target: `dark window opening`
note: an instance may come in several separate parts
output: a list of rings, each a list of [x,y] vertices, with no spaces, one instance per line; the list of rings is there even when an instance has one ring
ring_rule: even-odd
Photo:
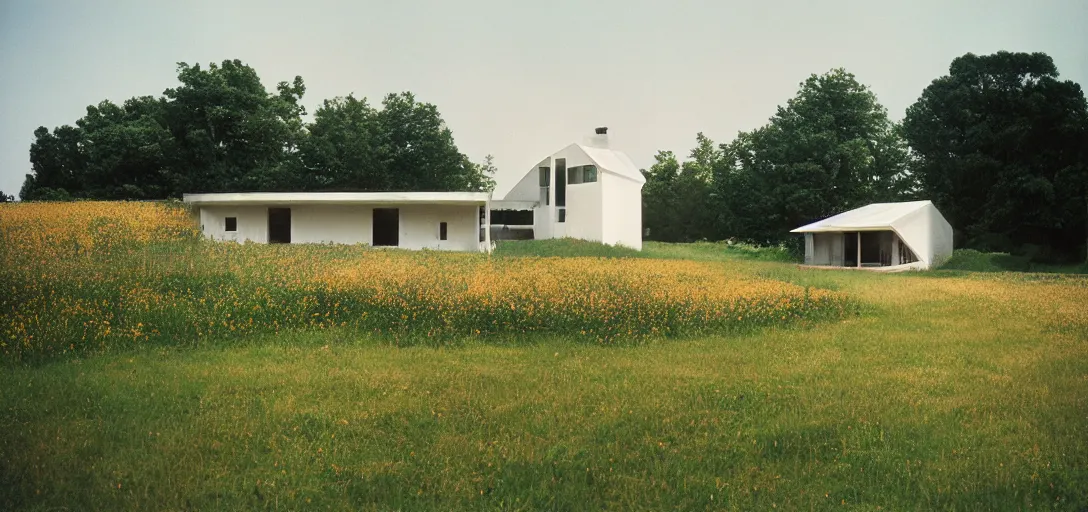
[[[592,165],[588,165],[583,167],[583,177],[582,182],[586,183],[597,182],[597,168]]]
[[[373,221],[372,246],[392,246],[394,247],[399,245],[399,210],[395,208],[375,208],[373,211]]]
[[[907,264],[916,262],[918,260],[916,256],[910,248],[900,239],[898,244],[899,252],[899,264]]]
[[[861,245],[861,266],[880,265],[885,265],[891,262],[885,263],[885,255],[882,250],[884,236],[884,232],[862,232],[860,241]],[[890,248],[890,240],[888,240],[888,245]]]
[[[443,240],[447,240],[447,223],[445,222],[441,222],[439,228],[439,239],[445,241]]]
[[[534,224],[534,214],[533,210],[491,210],[491,225],[498,225],[531,226]]]
[[[237,217],[225,217],[225,231],[231,232],[237,231]]]
[[[583,167],[578,166],[568,168],[567,175],[567,182],[569,185],[573,185],[582,183],[582,177]]]
[[[550,167],[540,167],[539,170],[540,201],[541,204],[548,205],[550,204]]]
[[[268,208],[268,227],[269,235],[268,239],[269,243],[291,243],[291,210],[288,208]]]
[[[565,222],[566,212],[565,208],[559,208],[558,211],[558,222],[563,223]]]
[[[485,242],[485,239],[490,228],[487,224],[487,216],[488,212],[484,206],[479,206],[478,211],[479,217],[478,224],[479,242]]]
[[[858,232],[846,232],[844,235],[844,266],[853,267],[859,266],[858,259]]]
[[[597,182],[597,168],[593,165],[586,165],[584,166],[577,166],[569,168],[567,174],[567,184],[570,185]]]
[[[565,207],[566,178],[567,178],[565,159],[555,159],[556,177],[556,188],[555,192],[556,204],[557,207]]]

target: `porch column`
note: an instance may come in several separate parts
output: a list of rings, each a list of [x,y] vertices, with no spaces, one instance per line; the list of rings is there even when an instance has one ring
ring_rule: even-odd
[[[485,233],[485,250],[490,254],[492,250],[491,246],[490,231],[491,224],[490,211],[490,198],[484,203],[485,209],[485,227],[484,225]]]
[[[860,268],[861,266],[861,231],[857,231],[857,267]]]

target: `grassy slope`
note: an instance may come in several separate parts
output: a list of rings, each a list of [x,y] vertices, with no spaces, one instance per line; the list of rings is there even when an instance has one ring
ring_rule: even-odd
[[[970,249],[961,249],[954,252],[952,257],[943,265],[941,269],[952,270],[963,270],[981,272],[1023,272],[1088,274],[1088,263],[1059,265],[1034,263],[1026,257],[1000,253],[985,253]]]
[[[733,259],[765,276],[846,290],[870,303],[866,316],[811,330],[764,331],[756,335],[605,348],[552,340],[521,347],[474,345],[454,349],[396,348],[326,332],[255,341],[242,348],[139,352],[0,372],[0,501],[0,505],[36,508],[64,505],[74,509],[164,508],[580,509],[597,508],[766,509],[770,508],[1003,509],[1088,506],[1088,347],[1083,337],[1054,334],[1040,318],[998,306],[1001,292],[1020,293],[1035,283],[998,275],[981,282],[970,277],[796,270],[792,265]],[[649,256],[718,258],[712,247],[648,245]]]

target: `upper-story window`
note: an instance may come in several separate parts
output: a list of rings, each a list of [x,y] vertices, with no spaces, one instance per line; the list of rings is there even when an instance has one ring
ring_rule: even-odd
[[[588,165],[583,167],[583,182],[586,183],[597,182],[597,168],[592,165]]]
[[[558,207],[566,207],[566,191],[567,175],[566,160],[562,158],[557,158],[554,161],[556,175],[555,176],[556,181],[555,186],[555,205]]]
[[[550,205],[550,184],[551,182],[550,167],[539,167],[540,204]]]
[[[576,166],[568,169],[568,183],[573,185],[576,184],[597,182],[597,168],[592,165],[586,165],[584,166]]]

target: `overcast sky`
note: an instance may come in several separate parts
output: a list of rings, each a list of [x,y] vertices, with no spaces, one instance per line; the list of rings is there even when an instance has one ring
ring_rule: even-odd
[[[699,130],[716,141],[729,141],[739,132],[762,126],[808,75],[843,66],[872,88],[896,120],[934,78],[946,73],[951,59],[967,52],[1041,51],[1053,56],[1063,77],[1088,85],[1088,0],[740,1],[707,0],[698,2],[621,0],[563,1],[472,0],[300,2],[234,1],[120,1],[0,0],[0,190],[16,195],[30,166],[28,152],[35,127],[71,124],[85,113],[86,106],[108,98],[119,103],[134,95],[157,95],[176,84],[176,62],[203,63],[238,58],[254,67],[268,87],[301,74],[308,88],[304,101],[310,111],[323,99],[353,93],[377,103],[388,92],[413,91],[418,99],[436,104],[453,132],[460,149],[476,161],[493,153],[502,179],[516,178],[546,155],[606,124],[614,146],[627,152],[639,166],[649,166],[656,151],[664,149],[687,155]]]

